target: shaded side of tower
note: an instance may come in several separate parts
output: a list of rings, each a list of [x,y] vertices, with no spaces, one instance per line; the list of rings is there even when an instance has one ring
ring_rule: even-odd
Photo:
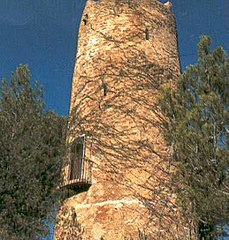
[[[171,153],[163,139],[162,132],[160,126],[163,115],[160,111],[157,102],[160,87],[164,84],[170,84],[174,86],[180,72],[179,58],[178,53],[175,20],[170,10],[156,0],[102,0],[98,1],[88,0],[82,18],[79,35],[77,62],[74,69],[68,139],[69,151],[63,171],[64,177],[62,188],[68,192],[59,213],[59,221],[56,227],[56,239],[110,240],[115,239],[141,239],[144,235],[151,239],[189,239],[188,233],[189,229],[182,219],[176,206],[176,197],[172,192],[173,187],[170,180],[171,164]]]

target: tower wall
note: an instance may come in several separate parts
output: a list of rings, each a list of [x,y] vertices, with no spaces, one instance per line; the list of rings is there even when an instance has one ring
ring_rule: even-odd
[[[74,196],[65,200],[59,214],[60,220],[56,228],[56,239],[98,239],[140,239],[140,235],[147,235],[149,239],[188,239],[186,226],[180,218],[175,202],[175,197],[172,192],[172,185],[170,179],[170,151],[164,142],[160,126],[162,115],[157,104],[159,89],[164,83],[174,84],[180,72],[175,20],[170,10],[161,3],[155,0],[102,0],[98,1],[88,0],[82,18],[79,34],[78,50],[73,79],[68,140],[69,145],[80,136],[85,136],[86,141],[84,158],[87,163],[84,168],[84,173],[92,184],[88,191]],[[68,174],[71,164],[67,162],[64,172]],[[77,219],[72,219],[72,211],[76,211]],[[68,227],[64,229],[64,223],[68,223]],[[70,238],[74,233],[77,238]]]

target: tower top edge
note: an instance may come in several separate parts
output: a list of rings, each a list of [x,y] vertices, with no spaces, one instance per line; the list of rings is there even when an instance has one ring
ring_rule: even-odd
[[[167,13],[172,12],[172,5],[171,0],[166,0],[168,1],[164,3],[159,0],[86,0],[86,9],[88,5],[94,4],[99,6],[100,2],[102,5],[113,4],[129,4],[130,6],[134,6],[134,5],[142,7],[141,6],[147,7],[149,9],[153,9],[155,6],[163,11],[164,9]]]

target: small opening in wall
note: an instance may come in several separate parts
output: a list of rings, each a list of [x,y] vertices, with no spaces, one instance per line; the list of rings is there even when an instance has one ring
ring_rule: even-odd
[[[107,90],[108,92],[107,84],[105,83],[102,84],[103,92],[104,96],[107,96]]]
[[[150,37],[149,30],[147,27],[145,30],[145,36],[146,40],[149,40]]]
[[[88,21],[88,14],[85,14],[84,18],[83,19],[84,25],[86,25]]]

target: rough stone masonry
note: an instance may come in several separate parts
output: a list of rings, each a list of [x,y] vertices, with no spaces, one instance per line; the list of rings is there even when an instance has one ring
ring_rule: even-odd
[[[176,80],[180,73],[180,68],[175,19],[172,13],[170,3],[164,4],[156,0],[88,0],[82,18],[79,34],[78,50],[73,78],[68,138],[67,143],[69,147],[63,172],[64,177],[62,189],[67,189],[68,193],[59,211],[55,237],[58,240],[67,239],[100,240],[147,239],[179,239],[183,240],[190,239],[188,227],[182,219],[176,206],[176,197],[172,192],[173,187],[170,180],[171,164],[171,154],[163,139],[160,124],[163,115],[157,105],[158,91],[163,84],[175,85]]]

